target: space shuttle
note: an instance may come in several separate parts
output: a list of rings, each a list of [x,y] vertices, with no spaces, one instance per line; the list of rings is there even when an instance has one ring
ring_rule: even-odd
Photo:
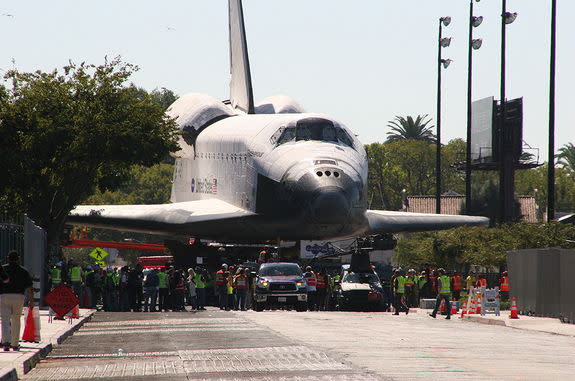
[[[128,231],[216,240],[220,242],[251,242],[307,240],[323,240],[383,233],[412,232],[445,229],[466,225],[488,225],[488,219],[483,217],[409,213],[367,209],[367,194],[368,160],[362,144],[351,130],[339,121],[327,115],[305,111],[297,101],[285,95],[275,95],[255,104],[253,94],[245,26],[241,0],[229,0],[230,100],[222,101],[208,95],[192,93],[181,96],[167,109],[167,114],[175,119],[180,130],[179,150],[171,154],[175,157],[171,203],[151,205],[79,205],[67,217],[67,224],[82,225]]]

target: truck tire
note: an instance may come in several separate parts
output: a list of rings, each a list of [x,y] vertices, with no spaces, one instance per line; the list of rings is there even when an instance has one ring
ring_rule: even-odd
[[[253,310],[257,312],[259,312],[263,311],[263,304],[259,302],[254,302],[253,306]]]

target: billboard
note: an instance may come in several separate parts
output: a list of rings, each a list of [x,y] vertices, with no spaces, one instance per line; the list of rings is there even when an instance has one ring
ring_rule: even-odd
[[[494,160],[498,160],[498,155],[501,151],[512,153],[513,162],[518,162],[522,153],[523,143],[522,137],[523,105],[523,97],[511,100],[507,100],[505,114],[506,118],[505,123],[505,128],[503,131],[503,135],[499,138],[497,133],[493,135],[498,137],[493,143]],[[497,130],[499,129],[501,114],[501,105],[498,105],[495,114]],[[499,146],[502,143],[503,145],[500,150]]]
[[[301,240],[301,244],[300,257],[303,259],[313,259],[313,258],[331,254],[335,254],[335,248],[331,245],[329,241],[317,241]]]
[[[472,103],[471,138],[471,158],[472,162],[477,162],[486,163],[494,161],[494,127],[494,106],[495,102],[493,97],[488,97],[476,101]]]
[[[329,256],[348,251],[355,243],[355,239],[351,238],[349,239],[344,239],[333,241],[305,240],[300,240],[300,259],[312,259],[320,257]]]

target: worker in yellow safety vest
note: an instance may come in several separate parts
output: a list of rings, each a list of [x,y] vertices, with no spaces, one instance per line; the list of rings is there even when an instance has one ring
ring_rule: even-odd
[[[72,287],[73,290],[77,297],[82,301],[82,269],[79,265],[75,264],[73,264],[73,265],[70,269],[69,273],[69,277]]]
[[[206,298],[205,294],[207,273],[205,269],[199,266],[195,267],[195,276],[194,280],[196,285],[196,290],[198,301],[198,310],[205,310],[205,302]]]
[[[475,275],[474,271],[470,271],[466,279],[466,288],[467,292],[470,292],[471,288],[475,287],[475,284],[477,279]]]
[[[407,275],[405,278],[405,295],[406,303],[408,307],[415,307],[416,305],[417,286],[418,280],[415,274],[415,270],[413,269],[408,270]]]
[[[158,289],[158,311],[168,311],[169,305],[168,298],[169,300],[168,277],[165,267],[159,269],[157,274],[159,282]]]
[[[58,261],[51,270],[50,276],[52,285],[52,289],[60,285],[62,281],[62,273],[61,269],[62,263]]]
[[[447,315],[446,319],[450,319],[451,312],[451,308],[450,304],[451,300],[451,281],[450,277],[445,274],[445,269],[441,268],[437,270],[438,274],[438,293],[434,310],[430,315],[431,317],[435,318],[438,311],[440,307],[441,301],[444,300],[446,309]]]
[[[234,288],[234,276],[231,271],[233,271],[235,267],[231,266],[230,267],[230,272],[226,272],[227,282],[226,280],[227,289],[227,293],[228,299],[226,309],[224,309],[228,311],[232,309],[235,309]]]
[[[394,306],[395,311],[394,315],[399,315],[399,313],[404,311],[407,315],[409,313],[409,309],[406,304],[405,295],[405,285],[406,277],[401,273],[401,269],[396,269],[394,273],[393,281],[394,299],[393,308]]]

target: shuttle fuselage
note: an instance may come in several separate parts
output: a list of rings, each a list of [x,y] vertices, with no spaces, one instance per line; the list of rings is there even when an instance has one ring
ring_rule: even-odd
[[[208,126],[199,133],[189,149],[181,151],[176,160],[171,201],[178,202],[217,198],[243,209],[256,213],[266,220],[269,228],[269,238],[300,239],[309,231],[309,238],[317,238],[319,234],[328,237],[353,235],[360,233],[368,227],[365,219],[366,203],[367,159],[362,145],[346,127],[331,118],[319,114],[304,113],[300,114],[243,115],[228,117]],[[260,225],[258,235],[262,234]]]

